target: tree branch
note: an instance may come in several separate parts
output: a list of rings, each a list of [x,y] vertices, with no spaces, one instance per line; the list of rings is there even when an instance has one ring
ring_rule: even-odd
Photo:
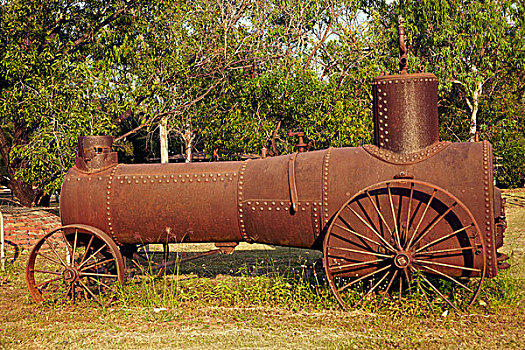
[[[87,42],[93,38],[94,34],[98,32],[102,28],[114,21],[122,14],[127,12],[130,8],[134,6],[137,0],[129,0],[125,6],[119,9],[112,14],[92,29],[90,32],[86,33],[74,41],[71,47],[62,49],[62,54],[66,54],[70,49],[75,48],[86,42]]]
[[[171,115],[178,113],[182,113],[181,110],[185,109],[194,105],[206,97],[223,79],[221,78],[214,84],[209,87],[203,94],[189,102],[185,104],[178,106],[174,109],[170,111],[159,113],[152,117],[142,124],[126,133],[116,138],[115,142],[120,140],[128,136],[137,132],[144,127],[149,125],[156,119],[164,116]]]

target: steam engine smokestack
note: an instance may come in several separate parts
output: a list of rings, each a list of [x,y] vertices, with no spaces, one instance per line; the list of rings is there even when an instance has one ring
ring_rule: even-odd
[[[437,78],[434,74],[426,73],[407,74],[407,67],[406,48],[404,44],[404,28],[401,22],[399,29],[399,39],[401,52],[400,65],[401,75],[383,75],[373,78],[373,102],[375,145],[381,148],[400,154],[410,154],[421,150],[439,141],[438,115],[437,108]]]

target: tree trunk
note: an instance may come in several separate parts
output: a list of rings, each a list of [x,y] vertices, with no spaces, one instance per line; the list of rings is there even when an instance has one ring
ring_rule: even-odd
[[[470,130],[469,133],[469,142],[473,142],[476,141],[477,123],[477,116],[479,109],[479,98],[482,92],[482,82],[480,81],[476,83],[476,87],[473,93],[472,98],[472,102],[469,106],[471,110]]]
[[[185,162],[188,163],[192,161],[192,152],[193,142],[194,136],[192,131],[190,130],[186,130],[183,135],[183,136],[185,143]]]
[[[22,162],[10,158],[10,152],[12,148],[5,134],[3,129],[0,128],[0,155],[2,158],[8,179],[7,186],[23,206],[30,207],[35,206],[35,193],[33,190],[31,185],[24,183],[15,178],[16,170],[22,166]]]
[[[160,146],[161,159],[161,163],[167,163],[169,162],[168,153],[168,146],[169,148],[168,141],[167,119],[168,118],[162,118],[159,126]]]

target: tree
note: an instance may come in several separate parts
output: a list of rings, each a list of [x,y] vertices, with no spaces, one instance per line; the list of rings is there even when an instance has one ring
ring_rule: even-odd
[[[296,140],[280,136],[289,130],[304,130],[313,147],[344,146],[357,145],[370,140],[371,112],[371,77],[379,74],[380,70],[374,48],[377,43],[376,37],[369,22],[358,20],[358,11],[354,1],[343,2],[328,2],[309,7],[303,3],[277,6],[274,17],[268,16],[267,26],[275,25],[266,37],[273,38],[278,44],[276,54],[280,54],[280,59],[266,62],[264,67],[245,71],[245,76],[231,81],[228,94],[224,94],[222,99],[213,101],[208,108],[216,114],[208,125],[204,125],[201,131],[207,136],[207,151],[218,150],[222,157],[229,158],[239,153],[258,153],[264,146],[274,154],[292,151]],[[281,36],[282,32],[294,34],[289,36]],[[288,25],[280,27],[275,23],[284,23]]]
[[[440,104],[442,110],[451,109],[454,115],[461,114],[466,120],[468,139],[472,142],[480,128],[479,116],[482,100],[492,94],[500,79],[500,75],[507,65],[507,58],[513,54],[514,39],[509,35],[512,29],[511,11],[514,5],[512,1],[502,0],[479,1],[475,0],[428,0],[424,1],[400,0],[388,4],[381,2],[378,6],[379,16],[385,17],[384,28],[390,38],[395,38],[392,32],[397,28],[396,24],[399,14],[406,19],[405,25],[409,40],[409,57],[414,70],[421,66],[436,74],[440,80],[441,99]],[[390,47],[396,47],[392,41]],[[465,123],[456,123],[456,125],[465,125]],[[457,121],[454,119],[448,123]]]
[[[34,1],[12,0],[0,5],[0,105],[0,153],[5,171],[6,183],[23,205],[45,204],[49,195],[59,189],[64,172],[73,164],[77,135],[106,133],[114,128],[113,118],[123,112],[123,104],[117,105],[106,100],[108,94],[102,85],[91,78],[93,68],[104,65],[103,60],[97,59],[97,37],[132,9],[134,2],[112,1]]]

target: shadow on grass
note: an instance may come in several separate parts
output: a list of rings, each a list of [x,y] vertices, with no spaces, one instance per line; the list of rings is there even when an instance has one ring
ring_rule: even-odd
[[[247,275],[256,276],[279,275],[289,275],[299,271],[308,270],[312,270],[315,263],[316,270],[322,270],[321,253],[317,251],[294,248],[280,247],[272,247],[268,249],[246,250],[236,250],[231,254],[217,254],[201,257],[188,261],[184,261],[177,265],[168,267],[167,274],[194,275],[198,277],[214,278],[220,275],[243,276]],[[196,257],[199,253],[195,252],[183,252],[170,252],[168,260],[185,259]],[[162,254],[157,253],[155,259],[162,259]]]

